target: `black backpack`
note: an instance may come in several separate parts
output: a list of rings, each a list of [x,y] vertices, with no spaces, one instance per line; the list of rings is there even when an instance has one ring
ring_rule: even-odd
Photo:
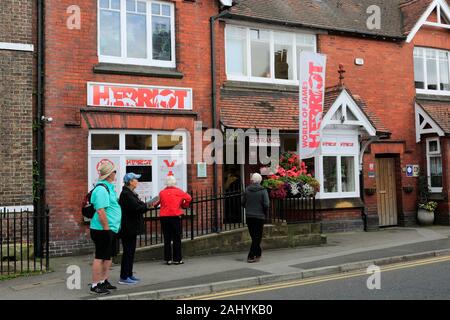
[[[96,187],[101,186],[103,186],[107,191],[109,195],[110,193],[110,192],[108,188],[105,184],[98,184],[87,194],[83,203],[82,210],[82,214],[85,218],[90,219],[92,219],[94,216],[96,211],[92,203],[91,202],[90,203],[92,194]]]

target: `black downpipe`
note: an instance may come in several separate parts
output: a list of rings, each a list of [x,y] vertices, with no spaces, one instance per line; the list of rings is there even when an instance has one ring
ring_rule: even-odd
[[[224,11],[210,18],[211,46],[211,84],[212,89],[211,93],[212,101],[212,128],[217,130],[217,113],[216,111],[217,105],[216,98],[217,100],[216,84],[217,86],[216,75],[216,68],[215,45],[215,21],[229,13],[227,11]],[[213,167],[213,188],[214,196],[216,199],[218,192],[218,173],[217,164],[218,163],[214,162]],[[214,211],[215,211],[214,222],[215,229],[218,233],[219,229],[218,216],[217,206],[215,206]]]
[[[367,215],[365,205],[364,183],[364,172],[362,168],[360,171],[359,177],[360,185],[360,193],[361,201],[362,201],[364,205],[361,213],[364,226],[364,231],[368,232],[368,226]]]
[[[36,255],[41,257],[43,252],[43,247],[44,233],[46,229],[44,224],[45,220],[44,217],[46,213],[45,208],[44,188],[45,178],[44,151],[44,122],[43,118],[44,112],[44,32],[44,0],[37,0],[37,22],[38,26],[37,61],[37,103],[36,122],[37,126],[36,149],[36,158],[38,169],[38,173],[35,178],[38,181],[35,181],[37,189],[36,193],[37,197],[34,204],[35,208],[34,212],[35,216],[35,240]]]

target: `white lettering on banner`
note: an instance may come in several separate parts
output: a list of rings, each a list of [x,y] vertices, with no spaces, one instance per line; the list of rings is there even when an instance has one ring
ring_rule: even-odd
[[[138,108],[163,109],[192,110],[192,89],[147,86],[103,83],[94,83],[90,82],[87,84],[88,96],[87,104],[90,106],[109,107],[127,107]]]
[[[325,83],[326,69],[326,56],[311,52],[302,52],[300,56],[300,96],[300,147],[300,155],[301,159],[307,159],[313,157],[320,147],[321,133],[322,129],[321,126],[323,118],[324,106]]]

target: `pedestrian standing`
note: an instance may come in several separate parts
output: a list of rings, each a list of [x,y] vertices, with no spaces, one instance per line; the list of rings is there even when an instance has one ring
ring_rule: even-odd
[[[247,261],[250,263],[259,262],[262,254],[261,244],[264,225],[269,207],[269,196],[267,190],[261,186],[262,178],[260,174],[256,173],[251,176],[251,184],[247,187],[242,200],[242,204],[245,208],[247,226],[252,240],[252,242]]]
[[[122,209],[122,216],[121,229],[119,235],[122,241],[123,250],[119,284],[128,285],[133,285],[140,281],[140,280],[133,275],[133,266],[135,253],[136,249],[137,235],[142,233],[144,225],[143,216],[148,210],[148,205],[141,200],[135,191],[139,183],[138,179],[142,176],[140,175],[132,173],[127,173],[124,177],[124,186],[120,195],[119,203]]]
[[[92,266],[92,281],[90,293],[100,295],[110,294],[110,290],[118,289],[114,286],[108,281],[109,272],[112,262],[112,258],[115,254],[115,245],[118,233],[120,229],[122,213],[115,190],[113,183],[116,177],[116,170],[113,164],[109,162],[105,162],[99,166],[99,179],[91,195],[91,201],[96,211],[90,223],[90,234],[95,246],[95,257]]]
[[[182,224],[181,222],[184,212],[183,208],[187,208],[192,200],[191,195],[176,187],[176,180],[174,176],[168,176],[166,179],[166,188],[159,193],[159,201],[154,205],[156,206],[160,205],[160,218],[164,241],[164,259],[167,265],[175,264],[176,265],[183,264],[181,246]]]

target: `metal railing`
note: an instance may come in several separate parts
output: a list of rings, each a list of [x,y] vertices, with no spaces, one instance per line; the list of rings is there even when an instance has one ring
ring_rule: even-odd
[[[211,189],[203,191],[189,192],[193,199],[190,207],[186,209],[182,221],[183,232],[182,238],[192,240],[200,236],[216,233],[244,228],[246,227],[245,218],[245,211],[242,205],[242,198],[243,194],[241,191],[227,192],[220,191],[216,196]],[[271,203],[267,215],[267,223],[303,223],[316,222],[315,197],[305,198],[271,199]],[[159,209],[150,209],[144,216],[144,224],[143,231],[138,237],[138,247],[144,247],[163,243],[163,236],[159,219]]]
[[[38,216],[34,213],[29,211],[19,210],[8,211],[4,208],[0,213],[0,275],[12,275],[22,273],[42,272],[49,269],[49,211],[48,208],[43,216]]]

